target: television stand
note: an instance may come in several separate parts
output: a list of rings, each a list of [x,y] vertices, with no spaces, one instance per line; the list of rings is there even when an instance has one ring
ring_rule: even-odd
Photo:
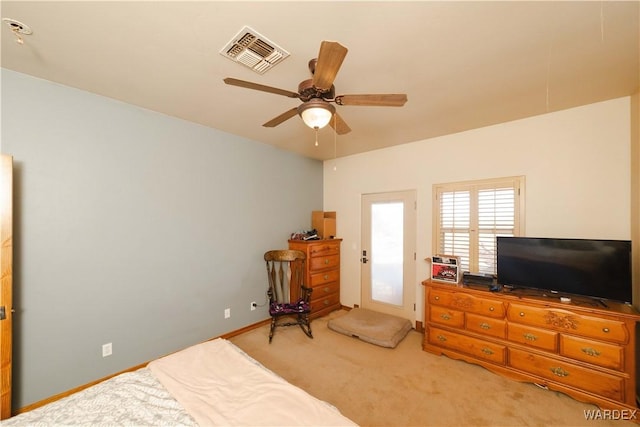
[[[530,382],[549,389],[565,393],[578,400],[594,404],[602,408],[633,411],[637,410],[636,324],[640,321],[640,314],[630,305],[607,301],[607,307],[600,307],[596,302],[577,299],[563,303],[549,296],[514,293],[507,289],[497,292],[470,288],[462,285],[434,282],[427,280],[422,283],[425,287],[425,330],[423,350],[480,365],[496,373],[515,380]]]

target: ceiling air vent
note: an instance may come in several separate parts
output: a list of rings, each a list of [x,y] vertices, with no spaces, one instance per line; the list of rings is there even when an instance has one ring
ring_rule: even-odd
[[[242,64],[250,68],[260,74],[264,73],[289,55],[289,53],[248,26],[244,26],[240,31],[219,53],[234,61]]]

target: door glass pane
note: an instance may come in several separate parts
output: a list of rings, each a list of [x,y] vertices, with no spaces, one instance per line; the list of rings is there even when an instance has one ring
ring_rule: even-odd
[[[373,203],[371,209],[371,240],[371,254],[370,258],[371,266],[371,298],[376,301],[401,306],[403,302],[403,212],[404,206],[402,202],[394,202],[390,203]]]

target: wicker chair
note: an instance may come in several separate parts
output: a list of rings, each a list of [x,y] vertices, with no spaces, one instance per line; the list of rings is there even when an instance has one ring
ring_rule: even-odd
[[[271,318],[271,326],[269,336],[269,342],[271,343],[276,327],[299,325],[303,331],[309,338],[313,338],[311,329],[309,316],[311,311],[310,301],[312,289],[304,286],[305,272],[304,265],[306,256],[304,252],[296,250],[271,250],[264,253],[268,277],[269,287],[268,291],[269,301],[269,311]]]

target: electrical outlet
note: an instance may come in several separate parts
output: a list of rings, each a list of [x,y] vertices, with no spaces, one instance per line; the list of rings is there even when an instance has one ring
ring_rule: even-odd
[[[230,308],[226,308],[224,311],[224,318],[226,319],[231,317],[231,313]]]
[[[252,311],[254,311],[256,309],[257,305],[257,303],[255,302],[251,302],[250,309]]]
[[[102,357],[106,357],[112,355],[112,343],[107,343],[102,345]]]

